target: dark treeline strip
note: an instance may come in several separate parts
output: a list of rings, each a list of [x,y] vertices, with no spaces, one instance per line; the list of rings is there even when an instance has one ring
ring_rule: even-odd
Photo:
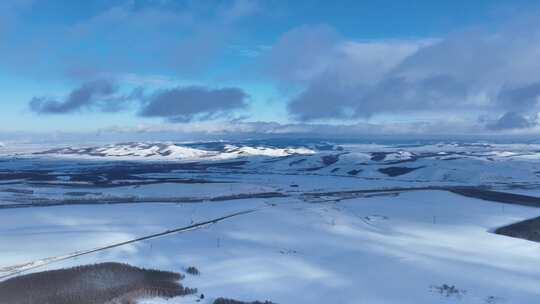
[[[100,205],[123,204],[148,203],[200,203],[208,201],[221,201],[246,199],[269,198],[274,198],[287,197],[287,195],[279,192],[260,192],[258,193],[244,193],[211,197],[203,197],[199,198],[195,197],[139,197],[135,196],[131,197],[106,197],[101,196],[85,198],[86,197],[77,198],[59,199],[35,198],[25,199],[29,202],[19,203],[0,204],[0,209],[11,209],[20,208],[43,207],[65,206],[88,205]]]
[[[137,299],[157,297],[168,298],[196,293],[196,289],[187,288],[178,282],[184,277],[178,273],[138,268],[126,264],[112,263],[104,263],[92,265],[80,266],[72,268],[41,272],[13,278],[0,283],[0,298],[2,303],[17,304],[41,304],[45,303],[64,304],[74,304],[136,303]]]

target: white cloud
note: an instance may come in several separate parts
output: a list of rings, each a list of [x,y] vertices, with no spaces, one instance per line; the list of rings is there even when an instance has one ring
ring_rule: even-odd
[[[485,30],[474,30],[455,33],[448,36],[434,39],[366,41],[356,41],[344,38],[329,26],[304,26],[290,31],[282,36],[272,49],[267,64],[271,65],[266,72],[281,84],[293,84],[300,88],[300,92],[291,98],[288,105],[289,113],[296,119],[302,121],[322,121],[330,119],[351,119],[366,118],[383,113],[413,117],[420,111],[456,115],[460,113],[477,113],[477,117],[489,112],[496,116],[514,112],[532,117],[539,111],[540,81],[540,61],[536,60],[540,54],[540,33],[537,20],[533,18],[526,24],[508,26],[496,32]],[[532,128],[535,124],[518,124],[523,128]]]

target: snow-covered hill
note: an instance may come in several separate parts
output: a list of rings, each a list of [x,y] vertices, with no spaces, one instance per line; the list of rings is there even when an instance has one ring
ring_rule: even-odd
[[[217,154],[212,152],[172,144],[160,143],[123,143],[121,144],[112,144],[103,146],[87,147],[68,147],[49,150],[37,153],[46,155],[57,156],[89,157],[119,159],[117,158],[130,159],[139,159],[150,158],[159,160],[176,159],[180,160],[185,159],[199,159],[211,156]]]
[[[43,159],[83,159],[97,161],[103,160],[108,161],[124,160],[137,162],[198,163],[210,164],[231,161],[243,161],[235,164],[235,170],[245,172],[336,176],[374,179],[389,179],[414,182],[477,184],[509,183],[535,183],[540,173],[540,145],[516,144],[482,144],[444,143],[424,145],[331,144],[308,143],[283,145],[263,143],[185,143],[181,144],[166,142],[142,142],[140,143],[124,143],[99,146],[81,147],[70,146],[44,150],[29,155]]]
[[[281,148],[265,146],[251,146],[227,144],[219,150],[205,150],[184,145],[169,143],[121,143],[101,146],[85,147],[67,147],[48,150],[36,153],[37,154],[47,155],[60,157],[62,156],[75,158],[77,157],[109,159],[140,160],[148,159],[156,161],[163,160],[190,160],[227,159],[240,157],[255,156],[280,157],[299,154],[312,154],[315,152],[304,147],[296,148],[291,147],[285,148]]]

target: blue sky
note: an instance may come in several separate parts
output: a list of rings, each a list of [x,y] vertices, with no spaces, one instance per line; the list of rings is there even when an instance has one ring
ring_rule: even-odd
[[[0,5],[0,98],[0,132],[145,132],[164,131],[183,133],[197,132],[270,133],[275,134],[328,132],[357,134],[374,133],[536,134],[539,130],[540,73],[537,68],[540,43],[538,4],[534,1],[303,1],[242,0],[202,1],[190,0],[119,0],[113,1],[5,0]]]

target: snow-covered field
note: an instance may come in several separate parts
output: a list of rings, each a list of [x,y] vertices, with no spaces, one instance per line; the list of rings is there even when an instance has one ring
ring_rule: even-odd
[[[499,235],[492,232],[498,227],[540,216],[540,199],[530,198],[540,196],[540,145],[522,144],[476,144],[446,143],[425,145],[331,144],[318,142],[310,144],[228,143],[137,143],[84,147],[37,147],[6,143],[0,150],[0,274],[3,280],[28,273],[101,262],[122,262],[136,266],[184,273],[187,267],[196,266],[201,275],[186,275],[183,285],[198,289],[197,294],[167,300],[145,299],[141,303],[210,303],[220,296],[244,301],[267,300],[278,303],[535,303],[540,295],[540,243]],[[70,258],[71,254],[111,245],[170,230],[193,225],[248,210],[253,211],[191,229]],[[462,195],[452,189],[470,187],[523,195],[532,203],[526,206],[511,196],[498,202]]]

